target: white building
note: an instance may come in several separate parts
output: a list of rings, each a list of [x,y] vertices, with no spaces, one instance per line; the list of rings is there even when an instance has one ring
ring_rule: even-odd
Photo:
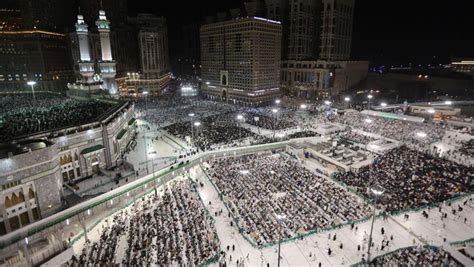
[[[72,183],[79,179],[96,175],[101,170],[114,168],[122,162],[122,157],[127,147],[135,135],[136,124],[133,103],[119,103],[111,112],[104,114],[94,122],[30,136],[15,143],[0,144],[0,235],[13,231],[37,220],[53,214],[62,208],[63,183]]]
[[[202,92],[207,98],[249,105],[258,105],[270,102],[280,95],[279,80],[280,80],[281,26],[279,22],[256,17],[250,17],[203,25],[200,30],[202,75]]]

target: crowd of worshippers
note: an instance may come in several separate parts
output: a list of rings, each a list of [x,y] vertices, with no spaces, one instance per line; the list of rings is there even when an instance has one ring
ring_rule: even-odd
[[[47,93],[35,93],[35,101],[33,101],[33,95],[30,93],[8,94],[4,95],[0,95],[0,114],[6,113],[27,108],[33,108],[36,106],[46,106],[58,104],[68,99],[67,97],[59,94]]]
[[[220,245],[215,228],[214,223],[207,213],[194,188],[190,181],[182,180],[174,182],[168,186],[155,197],[153,193],[136,202],[131,209],[121,211],[104,225],[98,241],[92,243],[88,242],[83,249],[81,254],[73,257],[68,263],[69,266],[111,266],[121,264],[125,266],[197,266],[209,260],[218,253]]]
[[[295,127],[296,123],[293,114],[295,113],[288,110],[279,109],[278,114],[273,113],[270,109],[263,108],[257,109],[248,108],[248,109],[241,111],[245,121],[245,123],[262,128],[272,130],[280,130]]]
[[[289,139],[297,138],[312,137],[321,136],[317,133],[312,131],[299,131],[301,132],[297,132],[287,135],[286,137]]]
[[[385,118],[365,115],[358,112],[347,112],[342,115],[335,117],[334,121],[341,123],[366,132],[376,134],[403,142],[411,147],[419,148],[441,140],[445,133],[444,126],[437,125],[432,123],[414,122],[403,120]]]
[[[474,157],[474,139],[472,139],[468,141],[462,143],[460,149],[459,147],[459,151],[461,152],[461,154],[471,157]]]
[[[238,109],[238,106],[232,105],[226,103],[199,99],[195,97],[181,97],[174,95],[175,96],[161,97],[151,97],[138,99],[135,105],[135,110],[145,114],[143,117],[147,121],[156,125],[159,127],[163,127],[174,123],[177,121],[184,121],[189,119],[189,114],[193,113],[202,117],[213,115],[219,113],[225,113],[234,111]]]
[[[371,142],[376,140],[375,138],[368,135],[366,135],[349,130],[350,131],[346,131],[339,134],[338,137],[357,143],[365,145],[369,144]]]
[[[251,138],[252,140],[259,139],[259,135],[239,126],[232,113],[228,113],[224,114],[214,115],[202,119],[199,126],[191,126],[193,122],[189,121],[179,122],[168,126],[163,129],[167,131],[171,134],[185,141],[186,136],[190,137],[194,136],[193,144],[198,150],[203,151],[212,150],[222,146],[236,146],[241,144],[243,139]]]
[[[113,104],[96,100],[89,100],[83,101],[69,98],[63,99],[62,97],[60,101],[53,99],[50,101],[44,99],[39,102],[35,102],[30,106],[15,109],[9,112],[4,113],[0,115],[0,140],[6,140],[23,135],[65,127],[83,124],[91,122],[104,113],[113,107]]]
[[[450,254],[443,250],[439,248],[433,248],[417,246],[418,247],[411,247],[407,248],[375,258],[370,264],[370,266],[444,266],[446,267],[463,266],[455,260]]]
[[[383,188],[384,192],[378,201],[388,211],[395,211],[415,208],[427,205],[441,202],[465,192],[470,192],[474,190],[474,167],[461,165],[454,162],[439,158],[420,152],[402,146],[394,149],[387,153],[375,159],[374,163],[370,166],[363,167],[357,172],[337,173],[334,177],[371,199],[369,186],[376,184]]]
[[[208,163],[207,171],[224,202],[231,212],[231,216],[238,221],[238,227],[258,245],[277,241],[281,235],[282,239],[299,235],[314,229],[327,229],[348,222],[359,220],[369,215],[371,211],[370,207],[364,202],[327,179],[315,175],[303,167],[298,162],[285,158],[279,154],[268,153],[264,153],[212,160]],[[277,219],[278,214],[286,215],[286,220],[281,223],[281,233],[279,223]]]

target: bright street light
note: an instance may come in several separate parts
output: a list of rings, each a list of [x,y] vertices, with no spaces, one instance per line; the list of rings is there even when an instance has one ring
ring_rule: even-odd
[[[369,94],[367,97],[370,99],[374,98],[373,97],[373,95]]]
[[[374,222],[375,221],[376,213],[377,200],[384,192],[385,191],[381,188],[377,188],[371,187],[370,190],[372,194],[373,194],[375,198],[374,201],[374,205],[372,217],[370,232],[368,246],[367,257],[367,261],[370,265],[370,250],[373,238],[372,240],[372,238]]]
[[[307,107],[307,105],[305,104],[301,104],[300,107],[302,109],[306,109]]]
[[[383,107],[386,107],[387,105],[387,103],[381,103],[382,108]]]
[[[427,112],[431,114],[434,114],[435,112],[435,110],[433,109],[429,109]]]
[[[280,104],[281,100],[277,99],[275,101],[276,104]]]
[[[237,120],[242,121],[243,121],[244,117],[244,116],[240,114],[238,115],[237,116]],[[242,127],[239,127],[239,138],[242,138]]]
[[[382,195],[384,191],[382,190],[377,189],[373,188],[370,188],[371,192],[376,196],[378,196]]]
[[[279,231],[278,248],[278,262],[277,266],[280,267],[280,261],[281,255],[280,257],[281,245],[281,238],[282,232],[281,234],[282,229],[281,225],[284,221],[286,219],[286,215],[280,214],[276,214],[276,218],[279,225]]]
[[[423,138],[427,136],[427,134],[423,132],[417,132],[417,136]]]
[[[345,96],[344,101],[349,102],[350,101],[350,97],[346,97]]]
[[[29,81],[28,80],[27,85],[31,86],[33,99],[34,103],[36,101],[34,87],[36,84],[36,82],[34,81]]]
[[[149,92],[148,91],[144,91],[143,94],[144,95],[148,95]]]
[[[201,125],[201,122],[198,121],[194,123],[194,126],[198,126],[197,127]]]
[[[445,101],[444,103],[447,105],[451,105],[452,103],[452,101]]]
[[[365,121],[367,123],[371,123],[372,121],[370,118],[366,118]]]
[[[330,105],[331,103],[331,102],[327,100],[323,102],[327,105]]]
[[[193,117],[196,115],[193,113],[189,113],[188,116]]]
[[[272,110],[273,113],[277,113],[279,111],[276,109],[272,109]]]

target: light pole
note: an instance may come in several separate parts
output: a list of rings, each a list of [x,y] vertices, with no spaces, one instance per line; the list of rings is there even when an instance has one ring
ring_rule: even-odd
[[[348,110],[349,107],[350,97],[345,97],[344,100],[346,103],[346,107]]]
[[[154,182],[154,189],[155,197],[157,197],[157,188],[155,176],[154,163],[155,153],[150,153],[150,155],[152,163],[152,174],[154,175],[152,175]]]
[[[147,138],[145,133],[144,135],[144,141],[145,151],[146,169],[148,175],[149,173],[148,159],[147,144]]]
[[[305,110],[307,109],[307,105],[305,104],[301,104],[300,107],[300,109],[304,111]],[[300,126],[302,130],[304,126],[304,119],[301,120],[302,125]],[[304,113],[302,116],[303,118]]]
[[[197,121],[195,122],[194,122],[193,126],[195,127],[199,127],[201,124],[201,122]],[[191,145],[195,146],[194,137],[193,138],[193,144]],[[199,134],[197,132],[197,128],[196,130],[196,134]]]
[[[281,244],[282,228],[282,224],[286,218],[286,215],[281,214],[277,214],[276,217],[277,221],[279,225],[279,231],[278,248],[278,262],[277,266],[280,267],[281,249]]]
[[[34,104],[37,104],[35,103],[36,101],[34,87],[36,84],[36,82],[34,81],[29,81],[28,80],[27,85],[31,86],[33,99]]]
[[[239,115],[241,114],[237,115],[237,120],[239,121],[243,121],[244,118],[243,115]],[[241,140],[242,138],[242,127],[238,127],[240,128],[239,131],[239,136]]]
[[[148,91],[144,91],[143,94],[144,96],[145,94],[145,107],[147,113],[147,96],[149,92]]]
[[[373,97],[374,96],[370,94],[366,97],[368,98],[368,110],[372,109],[371,108],[371,100]]]
[[[275,136],[275,130],[276,130],[275,128],[276,120],[278,112],[278,109],[272,109],[272,113],[274,114],[273,127],[273,139]]]
[[[29,244],[29,240],[28,237],[25,237],[24,242],[25,240],[24,245],[24,252],[27,264],[27,266],[33,266],[30,255],[28,248]]]
[[[193,145],[194,141],[194,129],[193,125],[194,123],[193,119],[195,115],[194,113],[189,113],[188,116],[191,117],[191,130],[192,134],[191,141],[191,145]]]
[[[433,115],[436,111],[434,109],[430,109],[427,111],[430,115],[429,116],[431,121],[433,121]]]
[[[384,191],[382,189],[370,188],[370,192],[373,194],[374,198],[374,208],[373,212],[371,225],[369,239],[367,255],[367,263],[371,264],[370,263],[370,250],[372,242],[372,240],[373,228],[376,215],[376,207],[378,198],[382,195]]]

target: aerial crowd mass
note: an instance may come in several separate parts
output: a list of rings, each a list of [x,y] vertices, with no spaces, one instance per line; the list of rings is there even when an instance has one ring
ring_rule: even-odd
[[[357,170],[339,171],[327,176],[310,169],[298,159],[283,150],[262,152],[211,159],[201,165],[207,178],[212,183],[226,207],[233,226],[257,247],[274,244],[280,239],[287,239],[344,225],[352,226],[371,217],[374,207],[388,216],[423,208],[440,208],[440,219],[450,216],[464,222],[470,220],[466,210],[473,205],[471,194],[474,190],[474,167],[470,163],[473,157],[474,139],[460,141],[455,137],[461,133],[444,123],[416,122],[370,116],[355,110],[328,114],[326,104],[314,104],[313,108],[305,110],[277,105],[262,108],[237,106],[190,97],[150,97],[135,102],[135,108],[138,118],[146,122],[150,130],[165,132],[187,145],[193,153],[260,144],[316,137],[341,142],[347,141],[365,146],[384,137],[389,142],[400,142],[396,148],[380,153],[366,152],[374,158],[373,162]],[[202,265],[216,259],[221,263],[230,264],[223,251],[212,214],[207,211],[195,187],[201,186],[188,177],[181,177],[160,188],[157,194],[152,193],[137,200],[133,206],[118,212],[107,219],[107,223],[100,227],[98,240],[86,242],[79,253],[75,254],[67,263],[71,266],[124,264],[122,265]],[[15,136],[89,122],[114,106],[99,100],[79,101],[60,96],[37,94],[35,104],[17,96],[0,97],[0,139],[7,140]],[[409,262],[417,266],[459,266],[449,253],[440,248],[409,247],[375,258],[372,264],[376,266],[398,265]],[[320,125],[338,125],[341,130],[324,136],[316,131]],[[376,185],[383,189],[383,194],[376,202],[368,189]],[[450,206],[450,198],[466,196],[464,202]],[[450,148],[443,151],[435,145],[444,143]],[[283,223],[279,218],[280,213],[287,216]]]

